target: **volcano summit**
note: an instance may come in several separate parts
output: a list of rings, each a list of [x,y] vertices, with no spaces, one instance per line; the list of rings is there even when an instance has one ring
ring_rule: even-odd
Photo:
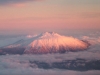
[[[13,51],[17,52],[18,49],[19,53],[21,51],[20,48],[23,49],[22,53],[27,54],[40,54],[55,53],[65,53],[67,51],[81,51],[87,49],[89,45],[87,42],[71,37],[59,35],[59,34],[52,32],[47,32],[34,36],[27,37],[16,42],[12,44],[5,47],[3,48],[5,49],[1,51],[4,51],[9,50],[10,53],[10,50]]]
[[[56,52],[60,53],[63,53],[67,51],[72,51],[83,50],[87,49],[88,45],[87,43],[72,37],[70,37],[62,36],[56,33],[52,32],[45,32],[47,33],[40,34],[38,38],[37,38],[28,45],[25,50],[24,53],[33,54],[39,54],[37,53],[41,54],[42,52],[42,54],[47,53],[58,53]]]

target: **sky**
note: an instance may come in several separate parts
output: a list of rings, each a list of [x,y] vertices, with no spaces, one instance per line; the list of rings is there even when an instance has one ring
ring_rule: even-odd
[[[11,33],[15,34],[20,33],[38,33],[47,31],[64,32],[67,30],[79,30],[84,29],[100,29],[100,0],[0,0],[0,34],[6,34]]]

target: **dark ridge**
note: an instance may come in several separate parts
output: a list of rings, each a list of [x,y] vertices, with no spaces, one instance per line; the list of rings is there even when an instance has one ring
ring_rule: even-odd
[[[77,59],[75,60],[67,60],[60,62],[56,62],[50,63],[44,62],[34,61],[30,61],[31,64],[35,64],[39,67],[37,68],[48,69],[54,69],[55,68],[60,69],[71,70],[82,71],[95,70],[100,70],[100,60],[87,61],[83,59]],[[34,67],[30,65],[33,69]]]
[[[24,53],[25,48],[2,48],[4,49],[0,49],[0,55],[13,54],[20,54],[20,55]]]

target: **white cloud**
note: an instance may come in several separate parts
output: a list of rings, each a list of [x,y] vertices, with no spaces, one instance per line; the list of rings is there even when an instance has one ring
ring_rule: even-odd
[[[92,45],[99,44],[100,44],[100,36],[96,37],[98,36],[90,37],[92,36],[82,36],[81,39],[86,40]]]

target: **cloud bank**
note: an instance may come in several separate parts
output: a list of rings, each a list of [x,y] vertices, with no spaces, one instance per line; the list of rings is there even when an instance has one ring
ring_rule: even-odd
[[[59,66],[59,64],[57,65],[52,66],[54,67],[54,68],[46,69],[40,67],[46,67],[43,65],[51,65],[56,62],[59,63],[65,61],[69,61],[70,59],[70,62],[71,62],[75,61],[75,60],[81,58],[79,59],[84,59],[86,60],[84,64],[84,61],[78,60],[76,62],[79,64],[77,65],[81,65],[85,66],[83,65],[88,62],[92,63],[92,61],[94,62],[99,60],[100,62],[100,52],[98,49],[95,53],[91,51],[95,51],[96,47],[94,50],[92,50],[81,52],[71,52],[64,54],[54,54],[38,55],[4,55],[0,56],[0,74],[3,75],[9,75],[7,74],[14,75],[28,75],[26,74],[31,75],[66,75],[66,74],[70,75],[68,74],[73,75],[99,75],[100,73],[100,71],[98,70],[89,70],[81,72],[82,71],[70,70],[69,70],[57,68],[56,69],[55,66]],[[70,63],[69,64],[69,65],[73,65],[74,64]],[[66,63],[63,64],[63,65],[67,66],[68,64],[66,65],[65,65]],[[41,64],[38,63],[41,62]],[[37,60],[37,64],[36,62]],[[47,64],[44,64],[45,63]]]

